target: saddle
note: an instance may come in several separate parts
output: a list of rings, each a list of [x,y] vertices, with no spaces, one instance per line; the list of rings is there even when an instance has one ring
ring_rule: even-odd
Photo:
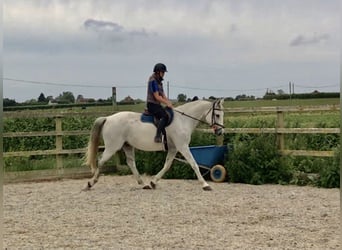
[[[152,123],[157,127],[158,125],[159,119],[158,119],[152,115],[154,114],[149,113],[147,109],[145,109],[141,116],[141,122]],[[169,126],[171,123],[173,119],[174,113],[172,109],[168,107],[166,107],[165,110],[168,116],[168,118],[165,127]]]
[[[153,114],[149,113],[147,109],[145,109],[141,116],[141,122],[147,123],[151,123],[155,125],[155,127],[158,127],[159,119],[156,118]],[[173,120],[174,114],[173,110],[171,108],[167,107],[166,106],[165,110],[167,114],[168,118],[166,122],[166,123],[165,127],[169,126]],[[165,139],[163,140],[165,149],[167,151],[168,149],[166,133],[163,132],[163,135]]]

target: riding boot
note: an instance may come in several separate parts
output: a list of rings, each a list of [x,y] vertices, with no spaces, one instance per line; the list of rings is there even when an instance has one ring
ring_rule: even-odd
[[[165,130],[165,126],[166,122],[165,118],[161,118],[158,124],[156,136],[155,135],[154,141],[157,143],[161,143],[162,141],[162,132],[166,131]]]

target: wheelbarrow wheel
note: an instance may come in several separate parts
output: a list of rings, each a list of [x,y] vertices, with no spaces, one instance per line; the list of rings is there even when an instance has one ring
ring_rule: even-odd
[[[227,171],[225,167],[221,165],[218,164],[218,165],[213,166],[210,171],[210,175],[211,179],[215,182],[222,182],[226,179]]]

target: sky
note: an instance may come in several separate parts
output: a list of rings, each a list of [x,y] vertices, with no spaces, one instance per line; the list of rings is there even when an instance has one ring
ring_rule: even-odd
[[[3,92],[4,98],[14,99],[19,102],[38,98],[41,92],[46,96],[56,97],[66,91],[72,92],[75,97],[82,94],[85,98],[106,99],[111,96],[112,87],[117,87],[117,99],[121,100],[128,95],[135,99],[145,100],[147,81],[155,64],[161,62],[167,65],[168,71],[165,76],[164,86],[171,99],[175,99],[180,94],[184,94],[188,97],[234,97],[241,94],[252,95],[262,97],[267,90],[289,92],[289,83],[294,86],[294,93],[305,93],[317,90],[323,92],[339,92],[340,56],[340,0],[323,1],[319,0],[288,0],[284,1],[258,0],[97,0],[3,0]]]

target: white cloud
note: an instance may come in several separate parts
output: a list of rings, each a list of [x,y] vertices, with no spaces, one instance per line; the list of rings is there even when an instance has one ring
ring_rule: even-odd
[[[90,78],[95,82],[111,82],[142,83],[155,62],[163,61],[170,66],[169,79],[195,86],[210,84],[215,87],[230,81],[241,82],[240,86],[252,89],[256,78],[263,78],[263,82],[269,86],[276,81],[288,81],[293,71],[289,65],[306,65],[302,72],[312,72],[319,81],[331,81],[336,78],[326,78],[326,72],[332,73],[328,67],[339,61],[339,4],[337,0],[325,1],[313,0],[273,2],[264,0],[252,1],[192,0],[188,1],[174,0],[148,0],[134,1],[121,0],[73,1],[64,0],[46,1],[24,0],[4,0],[4,53],[5,73],[13,77],[47,81],[56,79],[67,82],[75,81],[79,83]],[[283,77],[267,79],[269,68],[281,67]],[[310,67],[311,63],[322,63],[320,67]],[[26,70],[21,61],[26,61],[30,70]],[[299,79],[305,79],[299,76],[301,71],[295,72]],[[7,86],[5,82],[4,90],[6,94]]]

